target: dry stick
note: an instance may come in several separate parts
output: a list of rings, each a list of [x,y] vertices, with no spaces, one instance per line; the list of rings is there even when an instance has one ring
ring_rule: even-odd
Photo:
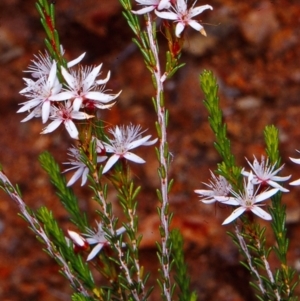
[[[134,255],[134,265],[136,269],[137,280],[141,288],[142,292],[142,300],[145,294],[145,287],[143,281],[141,277],[141,270],[138,258],[137,259],[135,255],[138,250],[137,243],[136,239],[132,240],[131,241]],[[134,217],[135,213],[131,208],[130,210],[129,208],[128,213],[130,217],[130,221],[129,225],[132,231],[133,232],[135,233],[134,221]]]
[[[18,193],[9,180],[4,174],[3,172],[0,172],[0,179],[3,183],[3,187],[7,193],[15,202],[19,208],[20,211],[24,217],[29,223],[31,227],[35,234],[39,237],[45,242],[47,250],[51,256],[57,260],[62,266],[62,270],[69,280],[72,286],[77,289],[77,291],[87,297],[90,296],[79,279],[73,274],[68,264],[65,259],[61,255],[61,254],[56,251],[53,244],[48,237],[39,221],[27,211],[26,206],[24,202],[21,198]]]
[[[170,273],[170,251],[167,245],[169,238],[169,216],[166,212],[168,207],[168,164],[167,159],[164,155],[165,151],[164,150],[167,140],[166,124],[165,107],[161,103],[161,96],[164,92],[160,65],[158,53],[157,46],[154,40],[154,36],[150,14],[147,14],[146,27],[147,33],[149,40],[151,50],[155,60],[156,64],[153,69],[153,75],[154,73],[157,88],[156,93],[156,100],[157,116],[160,128],[161,134],[159,148],[160,160],[160,168],[164,170],[164,174],[160,176],[162,198],[160,219],[162,228],[164,233],[161,237],[162,251],[162,261],[161,263],[164,277],[163,286],[163,292],[166,300],[170,301],[171,299],[170,286],[171,288]]]
[[[256,275],[258,281],[258,285],[263,295],[265,295],[266,292],[264,286],[263,287],[263,282],[258,272],[254,266],[252,265],[251,256],[247,247],[247,245],[237,225],[235,225],[235,232],[239,241],[239,244],[241,248],[246,256],[249,267],[252,272],[252,273]]]

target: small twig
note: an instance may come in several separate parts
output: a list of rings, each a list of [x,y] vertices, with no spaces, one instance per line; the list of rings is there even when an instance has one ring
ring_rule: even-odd
[[[252,263],[251,256],[247,247],[247,245],[237,225],[235,225],[235,232],[237,236],[239,243],[239,244],[245,255],[246,256],[249,267],[253,274],[257,277],[258,285],[263,295],[267,292],[266,291],[263,285],[263,282],[260,275],[257,270],[253,265]]]
[[[274,286],[275,282],[272,271],[271,271],[269,263],[267,260],[266,256],[264,254],[260,257],[264,264],[266,272],[267,272],[268,277],[270,281]],[[277,300],[280,301],[281,299],[280,295],[279,294],[277,287],[275,290],[274,288],[274,293],[276,297]],[[257,249],[261,250],[261,245],[259,239],[256,238],[255,240],[257,245]]]

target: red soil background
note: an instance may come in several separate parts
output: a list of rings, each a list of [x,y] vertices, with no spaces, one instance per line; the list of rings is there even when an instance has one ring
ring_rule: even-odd
[[[207,113],[202,102],[203,96],[199,88],[198,74],[204,69],[213,70],[218,80],[221,103],[237,163],[242,166],[246,166],[245,156],[251,160],[253,154],[259,157],[264,153],[263,130],[266,125],[273,124],[279,128],[282,162],[286,164],[282,175],[293,174],[293,180],[300,178],[300,167],[291,163],[288,158],[297,156],[295,149],[299,149],[300,51],[300,6],[298,0],[254,1],[214,0],[208,3],[214,7],[214,11],[206,11],[200,16],[208,35],[207,39],[189,28],[186,32],[186,40],[182,60],[187,65],[166,83],[167,95],[166,102],[170,112],[169,139],[171,152],[174,156],[170,175],[176,180],[170,198],[171,209],[175,214],[173,226],[180,227],[185,238],[185,251],[191,277],[192,288],[198,292],[199,300],[240,301],[256,300],[248,285],[249,275],[239,264],[240,255],[226,233],[232,226],[221,226],[222,221],[230,213],[230,209],[207,206],[199,202],[193,190],[203,187],[202,182],[208,182],[209,169],[214,170],[219,158],[213,147],[214,138],[207,122]],[[60,204],[48,179],[37,160],[40,153],[48,149],[60,163],[66,161],[66,150],[72,142],[62,127],[52,134],[43,136],[39,134],[43,126],[39,119],[20,124],[25,115],[16,113],[19,103],[25,101],[18,93],[23,87],[23,72],[38,51],[44,49],[44,35],[33,1],[11,0],[0,0],[0,122],[0,160],[5,172],[12,182],[19,184],[26,202],[32,209],[46,206],[51,209],[65,232],[69,228],[68,215]],[[113,71],[109,86],[114,91],[123,91],[116,106],[101,115],[108,125],[138,123],[155,135],[154,124],[155,116],[151,101],[154,92],[148,71],[144,68],[142,57],[131,41],[133,36],[121,14],[121,7],[116,0],[105,1],[79,0],[55,0],[57,27],[68,58],[72,59],[87,51],[83,64],[103,64],[104,76],[108,70]],[[17,207],[4,193],[0,191],[0,301],[50,301],[70,300],[68,283],[59,273],[57,264],[43,252],[41,245],[18,214]],[[145,185],[139,197],[140,228],[144,236],[141,253],[142,264],[155,275],[157,271],[154,241],[158,240],[155,189],[158,184],[154,151],[140,149],[139,153],[147,160],[147,165],[137,166],[132,164],[136,181]],[[284,195],[283,201],[287,206],[287,224],[290,241],[289,264],[299,269],[300,247],[299,233],[300,227],[299,187],[291,187],[289,194]],[[87,210],[91,221],[96,216],[92,213],[96,207],[90,199],[90,191],[75,184],[83,210]],[[115,196],[112,192],[110,197],[116,208],[116,215],[122,215]],[[160,300],[157,289],[150,300]],[[271,265],[277,266],[275,258],[271,256]],[[165,44],[164,36],[160,34],[161,45]],[[272,234],[268,234],[268,240],[272,242]]]

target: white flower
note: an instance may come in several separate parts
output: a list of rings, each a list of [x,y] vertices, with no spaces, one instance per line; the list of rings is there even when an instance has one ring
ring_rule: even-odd
[[[296,186],[300,185],[300,179],[294,181],[290,183],[288,184],[290,185]],[[300,164],[300,159],[292,158],[290,156],[290,160],[295,163],[298,164]],[[300,152],[300,151],[296,150],[298,152]]]
[[[32,63],[25,72],[29,72],[33,78],[49,77],[48,76],[49,74],[51,69],[52,63],[52,59],[47,51],[45,54],[42,54],[41,51],[38,55],[34,55],[36,59],[37,60],[31,60]],[[67,63],[68,68],[70,68],[75,65],[79,63],[83,58],[85,56],[85,52],[77,58]],[[61,50],[62,56],[64,52],[61,46]]]
[[[223,203],[227,205],[240,206],[234,210],[230,216],[223,222],[223,225],[227,224],[231,222],[241,215],[246,211],[251,211],[255,214],[263,219],[268,220],[272,219],[271,215],[259,207],[263,205],[256,205],[259,203],[267,199],[277,193],[280,189],[274,188],[270,190],[267,190],[257,195],[257,190],[254,192],[253,175],[250,171],[248,178],[248,182],[247,185],[245,180],[244,183],[244,192],[236,193],[235,191],[231,190],[233,197],[219,197],[215,196],[216,200]]]
[[[205,31],[202,25],[201,25],[196,21],[192,19],[194,17],[199,14],[208,9],[213,10],[212,6],[208,5],[204,5],[196,7],[194,7],[196,0],[190,9],[187,8],[187,4],[185,0],[177,0],[175,7],[174,9],[173,7],[174,12],[168,11],[162,11],[155,10],[156,15],[161,18],[164,19],[174,20],[177,23],[175,31],[176,36],[179,37],[183,31],[185,27],[185,26],[189,25],[190,26],[204,35],[206,35]]]
[[[87,180],[87,176],[89,172],[89,170],[85,163],[83,163],[80,159],[81,157],[80,152],[76,147],[69,148],[69,152],[68,154],[71,158],[69,162],[65,162],[62,164],[68,164],[73,166],[63,171],[63,173],[68,172],[68,171],[78,169],[70,179],[67,184],[68,187],[72,185],[81,177],[81,186],[85,185],[85,184]],[[97,163],[104,162],[107,158],[107,156],[97,156]],[[97,138],[97,142],[96,149],[98,153],[99,144],[100,142]]]
[[[143,14],[148,13],[154,10],[154,9],[161,10],[165,9],[169,9],[171,5],[170,0],[135,0],[141,5],[147,6],[146,7],[136,11],[131,11],[135,14]]]
[[[68,87],[62,92],[49,99],[58,101],[63,100],[72,100],[73,104],[74,111],[79,111],[82,106],[83,108],[87,102],[87,105],[91,99],[95,106],[99,108],[106,108],[112,106],[106,104],[112,101],[119,96],[121,92],[117,94],[112,95],[103,93],[99,88],[99,85],[103,85],[109,81],[110,75],[110,71],[106,78],[102,80],[95,80],[99,74],[102,64],[98,66],[93,68],[87,67],[86,68],[80,67],[78,72],[71,70],[70,73],[63,67],[61,67],[61,71],[63,76],[67,83]]]
[[[22,103],[23,106],[16,112],[19,113],[28,111],[36,107],[41,107],[41,114],[43,123],[46,123],[48,119],[51,112],[51,101],[50,97],[60,92],[62,86],[59,82],[56,74],[57,70],[56,62],[54,60],[49,73],[48,78],[42,77],[37,81],[35,82],[30,79],[24,79],[27,85],[28,86],[19,92],[27,97],[31,99],[29,101]],[[32,117],[26,120],[30,119],[34,116],[30,115]]]
[[[283,169],[284,165],[277,169],[275,169],[276,165],[276,164],[270,166],[269,164],[269,160],[268,158],[265,162],[265,157],[261,155],[261,162],[260,164],[254,155],[254,160],[252,165],[246,158],[246,159],[255,174],[253,177],[253,184],[257,185],[258,184],[262,185],[263,186],[268,185],[272,187],[277,188],[283,192],[288,192],[289,190],[283,187],[276,182],[280,181],[279,182],[288,180],[291,176],[292,175],[284,177],[276,176],[277,173]],[[242,173],[244,176],[248,176],[249,174],[250,173],[243,170]]]
[[[141,131],[141,127],[130,124],[129,126],[125,126],[121,127],[116,126],[115,129],[110,129],[109,131],[114,137],[113,139],[109,139],[109,143],[103,142],[107,153],[114,153],[109,159],[103,169],[103,173],[106,173],[120,158],[124,158],[130,161],[138,163],[145,163],[145,161],[140,157],[132,153],[130,150],[142,145],[147,146],[156,143],[157,138],[151,141],[147,141],[151,138],[151,134],[144,137],[140,136],[146,131]]]
[[[51,114],[50,119],[54,120],[48,125],[48,126],[44,128],[41,134],[46,134],[52,132],[57,128],[58,128],[61,123],[64,123],[65,127],[69,134],[73,139],[78,139],[78,131],[73,121],[73,119],[84,120],[84,119],[88,119],[94,117],[83,112],[74,111],[72,107],[72,105],[70,101],[69,101],[64,105],[61,104],[57,107],[53,107],[53,114]]]
[[[194,191],[202,197],[203,197],[202,202],[208,204],[210,204],[216,202],[215,196],[227,196],[231,190],[232,187],[226,179],[222,176],[221,175],[217,177],[214,175],[212,171],[210,171],[212,178],[212,179],[209,184],[205,183],[202,183],[211,189],[205,190],[206,189],[194,190]]]
[[[97,222],[97,228],[93,230],[89,229],[87,229],[87,233],[82,235],[87,236],[86,241],[87,241],[89,245],[96,245],[90,253],[87,258],[87,262],[93,259],[101,250],[105,245],[109,245],[109,243],[105,236],[106,235],[102,228],[102,224]],[[116,231],[115,235],[118,236],[125,232],[126,231],[125,227],[122,227],[117,230]],[[123,247],[126,244],[122,244]]]

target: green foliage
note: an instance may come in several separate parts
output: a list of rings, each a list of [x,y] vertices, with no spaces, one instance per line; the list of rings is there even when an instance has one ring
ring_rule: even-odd
[[[269,210],[272,217],[272,221],[271,224],[277,244],[273,248],[281,264],[279,269],[276,270],[276,280],[278,284],[280,293],[288,299],[286,300],[296,300],[293,296],[295,287],[299,284],[299,276],[295,280],[295,269],[287,265],[287,256],[289,244],[289,239],[287,238],[286,215],[286,206],[281,204],[281,199],[283,193],[279,192],[271,198],[272,202],[272,206]],[[272,164],[276,164],[276,167],[279,168],[281,160],[279,153],[279,144],[278,129],[273,125],[271,126],[267,126],[264,131],[266,147],[266,152]]]
[[[36,8],[40,15],[41,19],[41,23],[46,33],[47,37],[45,41],[46,46],[52,58],[57,61],[59,66],[67,67],[67,63],[63,56],[60,47],[61,47],[58,33],[55,27],[55,10],[53,2],[49,6],[48,0],[38,0],[36,3]]]
[[[180,290],[179,297],[179,301],[189,301],[196,300],[197,296],[196,292],[191,292],[190,287],[190,278],[188,275],[187,266],[185,262],[184,256],[183,241],[183,237],[178,229],[174,229],[171,233],[170,237],[172,244],[172,252],[171,256],[175,265],[176,273],[174,277],[177,284]]]
[[[57,194],[66,210],[67,210],[71,217],[71,221],[83,232],[85,231],[88,226],[86,215],[79,209],[78,201],[71,188],[66,186],[66,178],[62,175],[58,165],[55,161],[53,157],[49,152],[45,152],[40,155],[39,159],[40,163],[43,168],[48,174],[50,178],[51,183],[54,185],[57,190]]]
[[[219,106],[218,87],[216,79],[211,71],[204,70],[200,77],[200,84],[205,97],[204,104],[208,111],[209,115],[208,120],[211,127],[216,137],[216,141],[214,145],[216,149],[224,162],[218,164],[217,172],[221,175],[225,177],[237,191],[242,191],[242,184],[241,167],[235,166],[235,159],[231,151],[231,146],[230,141],[227,137],[227,129],[226,125],[223,121],[222,111]]]

